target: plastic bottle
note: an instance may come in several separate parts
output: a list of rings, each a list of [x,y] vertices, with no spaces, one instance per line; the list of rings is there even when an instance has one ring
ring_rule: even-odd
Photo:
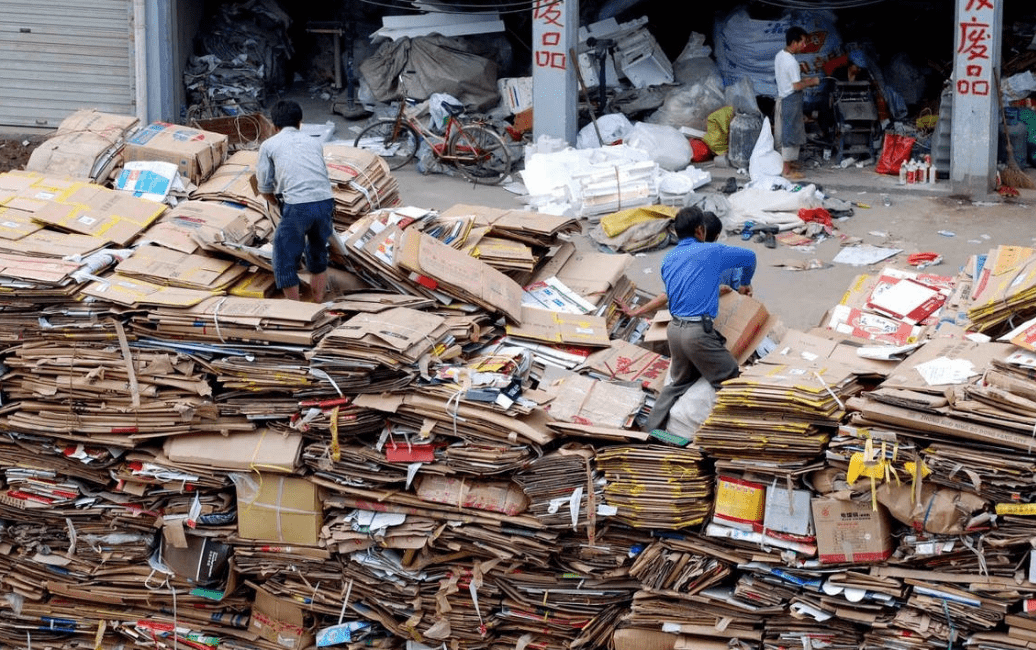
[[[906,184],[910,185],[915,183],[916,177],[916,164],[914,160],[910,159],[907,163],[906,180]]]
[[[908,163],[905,161],[901,163],[899,170],[899,184],[902,185],[906,184],[907,180],[907,169]]]
[[[928,183],[933,185],[936,183],[937,173],[937,169],[934,163],[929,167],[928,178]]]

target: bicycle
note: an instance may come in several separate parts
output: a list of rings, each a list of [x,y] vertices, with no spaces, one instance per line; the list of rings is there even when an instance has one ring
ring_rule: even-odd
[[[510,151],[501,136],[480,120],[460,121],[459,117],[464,111],[464,106],[444,103],[448,118],[442,135],[435,133],[420,120],[416,111],[407,111],[407,99],[402,100],[395,118],[383,118],[361,130],[352,146],[374,152],[386,160],[390,170],[397,170],[415,158],[421,137],[429,142],[433,155],[441,161],[454,165],[463,176],[474,183],[498,184],[510,173],[512,161]]]

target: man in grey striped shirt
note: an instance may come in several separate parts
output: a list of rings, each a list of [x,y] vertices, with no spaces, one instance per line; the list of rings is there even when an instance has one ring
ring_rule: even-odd
[[[322,302],[326,284],[328,257],[328,240],[332,234],[332,221],[334,205],[331,186],[320,140],[300,132],[303,111],[297,102],[282,99],[271,108],[271,119],[278,132],[260,145],[256,174],[258,191],[272,205],[281,204],[281,218],[274,235],[273,246],[273,264],[276,283],[287,299],[300,300],[298,268],[304,252],[307,268],[312,275],[311,284],[312,301]]]

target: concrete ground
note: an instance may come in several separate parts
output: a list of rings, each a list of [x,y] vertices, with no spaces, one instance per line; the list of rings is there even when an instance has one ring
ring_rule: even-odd
[[[906,267],[907,254],[928,250],[943,255],[942,265],[929,267],[929,272],[953,276],[973,254],[983,253],[1000,244],[1036,246],[1035,212],[1036,190],[1023,190],[1020,198],[1005,201],[996,195],[973,200],[952,196],[949,181],[928,185],[899,185],[897,177],[875,174],[873,166],[845,169],[826,163],[806,167],[806,181],[819,183],[830,196],[865,204],[871,208],[855,208],[853,216],[835,223],[839,232],[869,244],[901,248],[904,252],[885,263]],[[818,243],[812,251],[802,252],[782,245],[770,250],[761,243],[731,237],[726,242],[753,248],[760,260],[754,283],[755,295],[790,328],[807,329],[819,325],[826,311],[839,301],[856,274],[878,272],[884,263],[864,267],[832,263],[842,241],[834,237]],[[424,208],[442,210],[459,203],[522,209],[521,196],[501,187],[475,186],[463,180],[441,174],[422,175],[413,162],[395,172],[403,203]],[[303,105],[306,123],[334,122],[336,138],[352,142],[364,121],[351,121],[331,112],[331,100],[303,95],[294,97]],[[643,290],[655,294],[663,289],[658,270],[667,249],[636,256],[629,274],[634,283]],[[801,260],[819,259],[826,268],[806,271],[793,271],[773,265],[788,259]],[[699,165],[712,173],[713,182],[697,191],[718,191],[736,170]],[[577,239],[580,246],[596,246],[585,234]],[[888,195],[891,205],[883,206],[883,195]],[[743,185],[749,178],[739,175],[738,183]]]

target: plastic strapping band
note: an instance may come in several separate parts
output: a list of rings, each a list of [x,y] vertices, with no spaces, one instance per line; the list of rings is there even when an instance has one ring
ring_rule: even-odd
[[[978,542],[978,546],[973,545],[969,538],[965,535],[961,535],[961,540],[962,544],[976,555],[979,565],[980,575],[988,575],[988,565],[981,548],[982,542],[981,537]]]
[[[308,372],[312,375],[329,382],[336,391],[340,397],[345,397],[344,393],[330,375],[322,369],[310,367]]]
[[[459,417],[460,400],[463,393],[463,389],[460,389],[448,398],[446,405],[446,413],[451,416],[454,436],[459,438],[457,427],[457,421],[464,419]]]
[[[127,372],[128,382],[131,394],[131,405],[135,410],[141,407],[139,386],[135,372],[132,354],[130,350],[127,337],[122,323],[117,319],[113,319],[113,323],[116,331],[122,355],[125,362]]]
[[[217,336],[222,343],[226,344],[227,342],[222,335],[218,318],[218,313],[220,308],[228,298],[224,296],[216,304],[213,311],[213,318],[215,329]]]
[[[339,438],[339,430],[338,423],[340,406],[336,404],[331,413],[331,420],[330,424],[331,440],[330,451],[331,457],[334,462],[339,462],[341,459],[341,450]]]
[[[342,607],[339,614],[338,624],[341,625],[344,618],[344,615],[347,608],[351,592],[353,585],[353,578],[350,578],[343,599]]]
[[[176,650],[178,646],[177,632],[176,632],[178,625],[178,620],[177,599],[175,586],[170,585],[171,595],[172,593],[173,615],[173,628],[172,633],[174,650]]]
[[[844,404],[823,379],[819,373],[814,370],[813,374],[816,378],[837,403],[840,409],[845,410],[845,406]]]
[[[946,617],[950,632],[948,636],[947,646],[947,650],[952,650],[953,646],[953,642],[956,636],[956,629],[949,611],[946,599],[942,599],[942,606],[944,614]]]

